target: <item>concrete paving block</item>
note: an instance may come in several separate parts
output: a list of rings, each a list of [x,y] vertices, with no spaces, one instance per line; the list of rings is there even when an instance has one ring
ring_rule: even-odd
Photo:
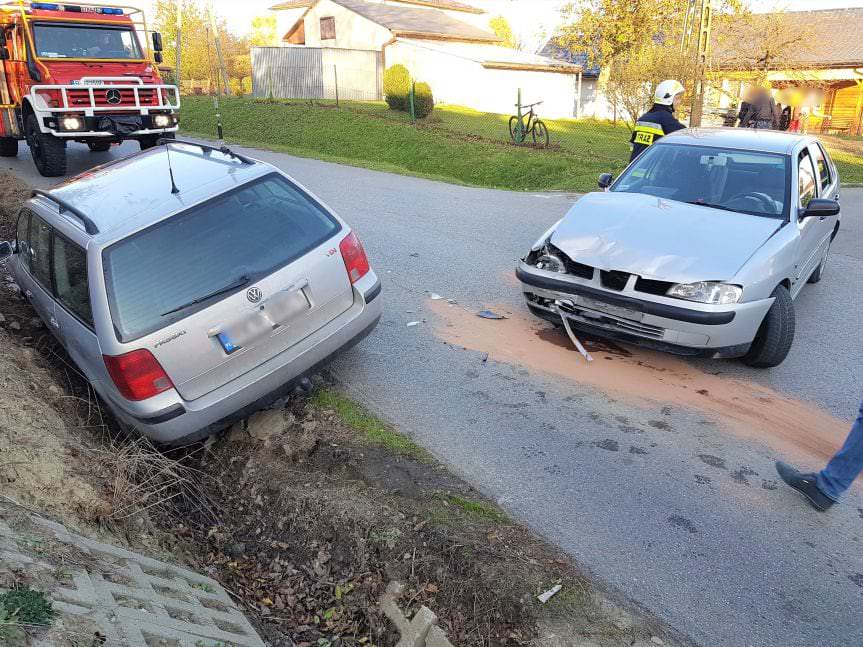
[[[33,522],[60,542],[77,548],[94,560],[86,566],[72,565],[67,567],[70,581],[48,592],[58,612],[68,616],[92,621],[108,639],[108,644],[126,647],[156,647],[161,644],[195,647],[228,644],[238,647],[265,647],[262,641],[222,587],[212,579],[191,571],[126,550],[72,534],[63,525],[33,517]],[[50,564],[23,554],[16,543],[16,533],[0,520],[0,561],[25,568],[51,568]]]

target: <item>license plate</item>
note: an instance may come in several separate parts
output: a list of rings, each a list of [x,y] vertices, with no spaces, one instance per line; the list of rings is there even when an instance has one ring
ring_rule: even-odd
[[[250,346],[278,329],[286,326],[293,319],[311,308],[311,304],[302,289],[278,292],[258,307],[256,311],[232,323],[225,326],[215,335],[227,354],[231,354],[245,347]]]
[[[105,85],[105,82],[101,80],[81,80],[75,79],[70,81],[70,85],[91,86],[101,86]]]
[[[635,310],[610,304],[587,297],[579,296],[577,299],[577,305],[581,306],[588,309],[626,319],[634,321],[641,321],[643,318],[643,313]]]

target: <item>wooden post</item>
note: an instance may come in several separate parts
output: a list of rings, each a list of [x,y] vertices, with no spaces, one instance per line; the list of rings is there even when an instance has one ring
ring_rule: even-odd
[[[176,27],[176,50],[175,73],[175,79],[178,89],[181,85],[181,77],[182,41],[182,0],[177,0]]]
[[[521,88],[518,88],[517,95],[517,113],[516,136],[516,144],[521,144],[524,138],[522,118],[522,93]]]
[[[860,91],[857,102],[855,112],[857,122],[856,133],[857,136],[863,135],[863,80],[858,80],[856,82]]]
[[[416,122],[415,101],[415,83],[416,82],[412,81],[410,86],[409,93],[409,98],[410,116],[412,122]]]
[[[582,71],[579,71],[577,77],[577,87],[576,110],[576,118],[582,118]]]
[[[339,108],[339,99],[338,80],[337,65],[333,65],[334,74],[335,96],[336,107]]]
[[[225,96],[228,96],[230,92],[229,87],[229,79],[225,62],[222,51],[217,23],[212,6],[212,0],[208,0],[207,8],[212,32],[222,77]]]

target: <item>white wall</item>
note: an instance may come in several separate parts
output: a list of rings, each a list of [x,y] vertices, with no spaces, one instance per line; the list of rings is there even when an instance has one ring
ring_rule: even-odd
[[[610,120],[614,118],[614,111],[604,92],[599,88],[599,81],[595,78],[582,78],[581,111],[580,117],[600,119],[601,120]]]
[[[305,45],[311,47],[328,47],[352,49],[380,50],[383,45],[392,38],[391,31],[329,0],[321,0],[309,10],[304,19],[305,27]],[[335,17],[336,40],[320,40],[320,20],[324,17]]]
[[[522,102],[526,104],[541,100],[545,103],[538,107],[540,116],[551,118],[572,118],[575,114],[575,101],[577,76],[573,75],[544,72],[501,70],[484,68],[479,62],[399,41],[385,49],[385,66],[389,67],[398,63],[406,66],[415,80],[427,82],[432,88],[436,102],[460,105],[482,111],[504,114],[514,114],[518,88],[522,88]]]

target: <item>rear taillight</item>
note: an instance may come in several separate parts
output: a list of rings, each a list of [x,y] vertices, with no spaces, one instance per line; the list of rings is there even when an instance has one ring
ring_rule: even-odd
[[[343,239],[340,244],[340,251],[346,267],[351,284],[355,283],[368,273],[370,266],[362,245],[357,237],[352,231],[348,236]]]
[[[172,382],[151,352],[145,349],[140,349],[118,356],[102,356],[109,374],[121,394],[127,399],[135,401],[144,400],[174,387]]]

